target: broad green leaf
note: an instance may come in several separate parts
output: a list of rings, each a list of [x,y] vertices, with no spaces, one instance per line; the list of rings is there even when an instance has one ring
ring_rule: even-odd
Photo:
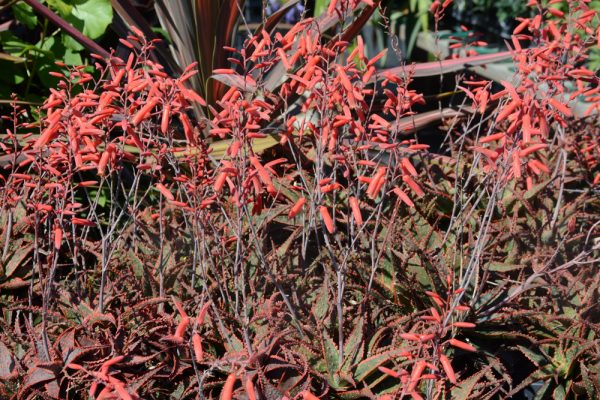
[[[15,18],[29,29],[32,30],[37,26],[38,20],[37,16],[34,12],[31,6],[22,1],[20,1],[12,6],[12,10]]]
[[[48,52],[53,52],[53,48],[56,50],[60,50],[60,47],[55,47],[57,42],[54,36],[51,36],[44,38],[37,43],[36,44],[37,47]],[[61,53],[60,51],[57,53]]]
[[[50,9],[57,12],[62,18],[66,18],[70,16],[72,12],[73,8],[73,6],[62,0],[47,0],[47,3]]]
[[[316,17],[322,14],[327,8],[329,4],[329,0],[315,0],[314,11],[314,16]]]
[[[24,55],[28,51],[32,51],[37,48],[29,43],[23,41],[17,37],[11,32],[7,30],[7,31],[0,32],[0,42],[2,45],[2,50],[7,53],[13,56],[20,56]]]
[[[162,38],[166,40],[166,42],[170,45],[172,45],[172,41],[169,34],[166,30],[161,27],[152,27],[152,31],[158,36],[162,36]]]
[[[68,18],[69,22],[73,22],[76,28],[78,24],[72,19],[74,17],[83,23],[78,25],[81,27],[82,33],[92,39],[96,39],[103,35],[108,27],[111,23],[113,18],[113,12],[110,0],[88,0],[84,2],[76,4],[73,9],[71,14],[71,18]]]
[[[84,46],[83,46],[73,38],[65,33],[61,33],[61,41],[67,50],[68,49],[75,51],[80,51],[84,50]]]
[[[46,56],[40,60],[43,62],[38,71],[39,78],[49,87],[53,87],[50,85],[56,85],[58,79],[47,74],[52,71],[60,71],[60,68],[54,64],[54,60],[60,60],[69,65],[83,65],[83,60],[79,52],[66,47],[65,43],[69,43],[69,41],[65,41],[64,39],[66,35],[52,36],[45,38],[43,42],[36,43],[38,47],[48,53]]]
[[[64,52],[63,60],[67,65],[78,66],[83,64],[83,60],[80,52],[69,49],[65,49],[65,54]]]
[[[3,71],[0,75],[0,93],[4,99],[9,99],[11,94],[15,91],[15,86],[21,83],[25,80],[25,75],[24,77],[25,70],[11,61],[0,60],[0,71]]]

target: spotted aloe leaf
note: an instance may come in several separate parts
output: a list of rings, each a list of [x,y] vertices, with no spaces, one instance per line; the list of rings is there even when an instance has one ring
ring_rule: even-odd
[[[7,380],[11,378],[15,373],[16,364],[15,363],[15,359],[12,353],[8,347],[2,342],[0,342],[0,379]]]

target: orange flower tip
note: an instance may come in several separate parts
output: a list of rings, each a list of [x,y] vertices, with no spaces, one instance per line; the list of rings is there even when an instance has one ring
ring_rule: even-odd
[[[319,400],[319,398],[318,397],[314,395],[310,392],[306,390],[302,392],[302,394],[303,400]]]
[[[473,346],[469,344],[459,340],[455,339],[449,339],[449,344],[457,348],[467,351],[472,352],[476,352],[476,348]]]
[[[453,326],[460,328],[475,328],[476,326],[476,324],[475,323],[465,322],[456,322],[452,324],[454,325]]]
[[[320,206],[319,210],[323,220],[325,226],[327,230],[330,234],[333,234],[335,230],[335,226],[332,218],[326,206]]]
[[[255,391],[254,385],[251,378],[247,378],[246,383],[246,391],[249,400],[255,400],[257,399]]]
[[[230,373],[227,378],[223,387],[223,388],[220,399],[223,400],[232,400],[233,398],[233,391],[235,383],[237,379],[237,377],[235,373]]]
[[[378,369],[381,372],[394,378],[399,378],[401,374],[389,368],[381,366],[379,366]]]
[[[288,218],[293,218],[301,211],[303,207],[306,202],[306,198],[302,197],[293,205],[288,214]]]
[[[456,385],[457,383],[456,376],[451,364],[450,360],[444,355],[442,353],[439,358],[442,366],[448,378],[452,384]]]

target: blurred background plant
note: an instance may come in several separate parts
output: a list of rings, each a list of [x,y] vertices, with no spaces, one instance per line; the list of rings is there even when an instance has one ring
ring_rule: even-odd
[[[516,25],[516,18],[528,15],[530,11],[525,1],[497,0],[499,1],[487,0],[455,0],[452,11],[452,15],[457,22],[483,31],[491,35],[500,34],[505,38],[509,38],[512,31]]]
[[[282,20],[286,23],[293,24],[299,21],[305,12],[305,4],[301,2],[298,2],[289,9],[285,14]],[[264,10],[266,16],[272,16],[276,11],[280,10],[285,3],[283,0],[269,0]]]
[[[81,44],[58,27],[50,24],[48,20],[36,14],[31,6],[23,1],[3,1],[0,7],[0,68],[2,72],[0,76],[0,99],[5,102],[9,101],[11,93],[18,92],[21,100],[39,103],[48,94],[49,89],[56,86],[58,79],[50,75],[50,71],[59,72],[60,68],[54,64],[57,59],[70,66],[89,64],[89,55]],[[66,21],[91,39],[97,40],[107,45],[114,43],[114,37],[106,39],[105,34],[113,20],[113,10],[110,0],[48,0],[42,2]]]

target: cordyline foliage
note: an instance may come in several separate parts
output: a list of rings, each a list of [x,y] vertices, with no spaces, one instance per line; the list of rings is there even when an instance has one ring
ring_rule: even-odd
[[[332,1],[323,18],[302,20],[285,34],[261,31],[230,52],[231,69],[214,70],[214,78],[231,88],[211,105],[185,85],[196,72],[192,65],[178,78],[171,78],[148,56],[153,46],[139,32],[122,42],[133,51],[128,59],[97,60],[95,77],[76,67],[45,101],[39,126],[20,108],[4,118],[6,133],[2,135],[0,325],[0,398],[102,399],[231,398],[265,399],[366,398],[507,398],[537,382],[538,398],[596,398],[600,393],[599,234],[600,197],[599,78],[583,66],[588,48],[598,45],[598,14],[582,1],[570,1],[560,9],[532,0],[533,17],[521,21],[512,40],[516,75],[500,84],[458,73],[458,99],[450,108],[418,113],[429,97],[410,89],[415,77],[459,70],[467,63],[482,63],[504,55],[481,56],[377,71],[374,66],[379,56],[366,58],[361,39],[349,50],[356,21],[374,11],[377,1]],[[417,140],[423,125],[438,121],[441,148],[434,153]],[[202,106],[210,118],[193,120],[190,110]],[[432,11],[438,21],[448,4],[435,1]],[[584,111],[572,106],[575,99],[587,101]]]

